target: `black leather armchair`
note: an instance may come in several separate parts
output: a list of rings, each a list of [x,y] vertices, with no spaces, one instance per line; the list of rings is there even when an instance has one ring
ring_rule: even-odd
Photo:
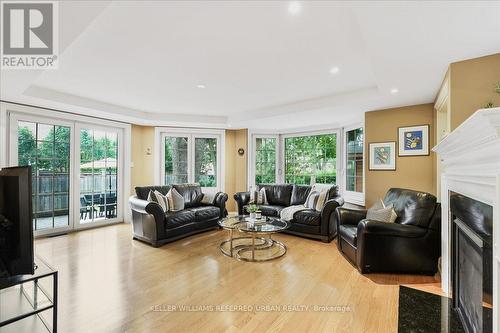
[[[219,227],[218,220],[228,214],[225,206],[228,198],[227,194],[220,192],[216,194],[214,204],[205,204],[201,202],[203,195],[199,186],[190,184],[180,184],[169,186],[157,186],[135,187],[136,195],[129,198],[129,202],[132,212],[132,218],[134,239],[144,241],[156,247],[194,234],[214,229]],[[172,186],[184,197],[185,205],[185,209],[181,211],[164,213],[162,209],[157,203],[146,201],[150,190],[157,190],[163,194],[167,194]]]
[[[331,242],[337,234],[337,221],[336,208],[342,206],[345,202],[338,192],[338,186],[334,185],[329,191],[328,195],[328,199],[321,212],[311,209],[303,210],[295,213],[291,223],[291,227],[283,232],[309,238],[318,239],[324,242]],[[311,189],[311,186],[303,185],[281,184],[262,184],[257,186],[257,191],[264,187],[266,190],[268,205],[258,205],[259,208],[265,216],[279,217],[281,210],[288,206],[304,204]],[[250,200],[250,192],[238,192],[234,196],[238,206],[238,211],[239,215],[247,214],[246,209]]]
[[[355,210],[341,207],[337,209],[339,234],[338,241],[338,249],[363,273],[378,272],[401,273],[415,273],[432,275],[437,272],[437,262],[441,252],[440,244],[441,211],[440,204],[436,202],[436,197],[428,193],[404,189],[392,188],[387,193],[384,199],[386,205],[393,204],[398,217],[395,223],[386,223],[366,219],[366,210]]]

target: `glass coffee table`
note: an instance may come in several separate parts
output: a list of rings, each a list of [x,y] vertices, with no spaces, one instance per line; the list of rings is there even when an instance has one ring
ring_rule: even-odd
[[[236,258],[237,260],[255,262],[267,261],[279,258],[286,254],[287,248],[282,242],[272,239],[272,234],[280,232],[290,227],[290,223],[279,218],[267,217],[265,221],[254,223],[251,222],[249,216],[245,215],[227,217],[219,221],[219,225],[224,229],[229,231],[229,238],[223,241],[219,246],[222,253],[227,256]],[[243,235],[234,237],[235,230]]]

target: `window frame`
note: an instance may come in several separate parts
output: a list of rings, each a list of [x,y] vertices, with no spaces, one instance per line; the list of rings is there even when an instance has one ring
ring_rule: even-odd
[[[342,134],[341,130],[337,129],[331,129],[329,130],[307,131],[302,132],[288,133],[280,135],[280,161],[281,159],[280,168],[280,182],[285,184],[285,140],[288,138],[308,136],[315,136],[329,134],[336,134],[336,162],[337,180],[336,185],[342,186],[340,183],[343,179],[341,165],[341,150],[341,144],[339,144],[339,138],[342,138]]]
[[[276,134],[253,133],[248,135],[250,136],[249,144],[249,150],[252,154],[249,154],[248,163],[249,167],[248,178],[248,183],[250,187],[254,187],[256,185],[255,181],[256,173],[255,162],[256,164],[256,150],[257,146],[256,141],[260,138],[272,138],[276,140],[275,147],[276,154],[275,169],[275,175],[276,183],[279,183],[280,171],[281,173],[280,164],[280,135]]]
[[[216,174],[217,180],[217,187],[202,187],[202,190],[208,192],[213,192],[224,191],[224,185],[225,181],[224,177],[225,153],[225,130],[198,129],[166,127],[155,127],[155,147],[154,151],[161,152],[154,155],[155,179],[155,184],[165,184],[165,150],[164,141],[166,137],[188,137],[188,183],[194,183],[195,177],[195,138],[213,138],[217,140],[217,170]]]
[[[364,123],[356,123],[343,128],[343,140],[342,147],[343,145],[342,165],[343,163],[342,172],[342,191],[345,201],[351,203],[363,206],[365,205],[365,199],[366,185],[365,181],[366,177],[366,172],[365,168],[366,162],[366,136]],[[359,128],[363,128],[363,162],[362,166],[363,192],[348,191],[347,187],[347,132],[348,132]]]

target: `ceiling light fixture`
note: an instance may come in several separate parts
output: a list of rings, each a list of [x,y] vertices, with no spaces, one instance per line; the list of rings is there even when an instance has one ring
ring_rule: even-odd
[[[330,69],[330,73],[333,74],[337,74],[339,71],[340,70],[339,67],[335,67],[337,66],[333,67]]]
[[[391,94],[396,94],[400,91],[396,88],[392,88],[390,91]]]
[[[202,84],[198,84],[196,87],[200,89],[205,89],[206,87],[206,86]]]
[[[300,11],[302,7],[302,4],[298,1],[291,1],[288,6],[288,10],[290,14],[295,15],[297,15]]]

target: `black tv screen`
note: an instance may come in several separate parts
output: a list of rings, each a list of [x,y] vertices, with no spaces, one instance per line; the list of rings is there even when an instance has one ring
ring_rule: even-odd
[[[32,215],[32,182],[31,167],[18,167],[4,168],[0,170],[0,276],[11,276],[23,274],[34,274],[33,232]]]

